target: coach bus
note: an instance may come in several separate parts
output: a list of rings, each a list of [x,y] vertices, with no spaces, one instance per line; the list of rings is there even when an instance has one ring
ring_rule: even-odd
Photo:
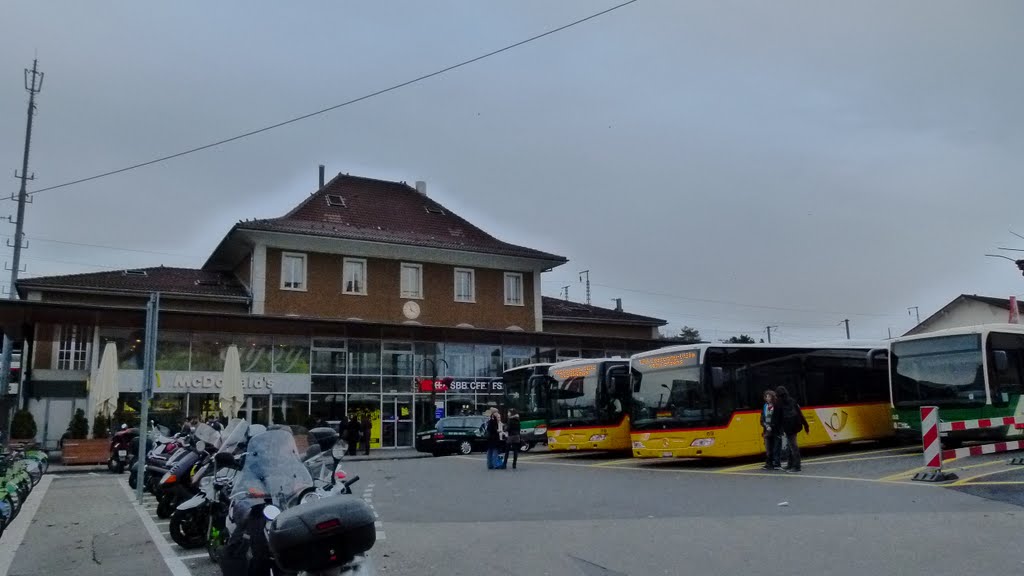
[[[893,425],[898,435],[921,439],[920,406],[938,406],[940,419],[948,422],[1024,415],[1024,398],[1021,394],[1024,380],[1024,326],[1013,324],[991,324],[952,329],[898,338],[890,342],[889,353],[890,386]],[[1020,436],[1024,431],[1014,425],[994,428],[972,429],[943,433],[943,443],[954,448],[965,440],[986,440]]]
[[[505,371],[502,377],[505,389],[505,409],[514,409],[520,414],[522,445],[522,451],[529,451],[538,444],[546,444],[547,438],[548,420],[551,414],[551,378],[547,375],[551,363],[537,363],[511,368]]]
[[[706,457],[726,458],[756,455],[765,452],[760,421],[764,390],[784,386],[801,406],[811,432],[800,431],[799,444],[810,447],[865,440],[879,440],[893,436],[884,357],[884,344],[872,345],[716,345],[708,344],[676,346],[635,355],[629,360],[632,378],[632,408],[631,435],[633,456],[644,458]]]
[[[624,358],[601,358],[564,361],[553,365],[548,370],[552,379],[553,413],[548,425],[548,449],[555,451],[629,451],[631,443],[629,428],[629,407],[630,397],[628,360]]]

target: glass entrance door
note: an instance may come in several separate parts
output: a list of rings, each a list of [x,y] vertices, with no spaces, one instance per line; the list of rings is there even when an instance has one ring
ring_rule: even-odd
[[[382,405],[382,447],[386,448],[403,447],[411,447],[413,443],[414,420],[413,399],[412,394],[384,394]]]

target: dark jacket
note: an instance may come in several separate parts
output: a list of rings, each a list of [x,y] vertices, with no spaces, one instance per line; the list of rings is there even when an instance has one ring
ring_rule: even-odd
[[[500,443],[499,422],[494,419],[488,419],[486,427],[486,432],[487,442],[489,447],[497,447]]]
[[[780,396],[777,402],[773,417],[773,429],[780,429],[788,435],[796,434],[802,429],[808,429],[809,425],[803,414],[800,406],[792,397],[786,396]],[[795,411],[797,417],[788,421],[783,414],[791,410]]]
[[[509,419],[507,430],[508,437],[507,438],[508,443],[512,445],[521,444],[521,421],[517,416]]]
[[[347,440],[349,443],[354,445],[357,441],[359,437],[360,431],[360,425],[358,419],[353,418],[348,422],[346,430]]]

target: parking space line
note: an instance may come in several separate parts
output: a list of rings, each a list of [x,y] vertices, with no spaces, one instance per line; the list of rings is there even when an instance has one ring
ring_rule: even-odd
[[[843,463],[876,460],[898,458],[904,458],[908,456],[921,456],[918,454],[898,454],[894,455],[872,456],[869,457],[859,458],[834,459],[832,460],[803,460],[801,464],[822,464]]]
[[[983,481],[979,482],[972,482],[964,485],[960,485],[957,487],[970,486],[978,486],[1001,485],[1024,485],[1024,481]]]
[[[986,472],[957,480],[950,485],[957,486],[965,485],[976,479],[1010,472],[1020,471],[1021,467],[1014,467],[1007,465],[1007,467],[1003,469]]]
[[[873,456],[879,454],[887,454],[893,452],[903,452],[907,455],[920,454],[921,452],[920,447],[910,447],[904,446],[904,447],[865,451],[859,452],[854,451],[840,454],[835,454],[824,456],[808,458],[804,458],[802,462],[820,461],[828,459],[845,458],[861,455],[866,456]]]
[[[759,467],[763,467],[765,463],[760,461],[758,462],[745,464],[726,468],[715,471],[718,473],[727,474],[739,471],[751,470],[751,471],[755,470]]]
[[[208,553],[196,553],[198,554],[193,554],[181,556],[177,556],[181,560],[190,560],[202,558],[206,558],[210,557]]]
[[[612,467],[616,465],[626,463],[633,462],[637,459],[631,458],[627,458],[623,459],[618,459],[599,463],[588,465],[594,467]]]
[[[161,555],[172,576],[192,576],[189,570],[171,547],[167,540],[162,537],[152,517],[140,506],[135,502],[135,491],[130,488],[126,479],[120,478],[118,482],[124,490],[131,504],[141,519],[151,539]]]
[[[0,547],[0,575],[6,575],[13,561],[16,551],[20,546],[33,520],[50,485],[55,477],[51,475],[44,475],[37,485],[28,496],[19,514],[6,529],[5,534],[4,546]]]

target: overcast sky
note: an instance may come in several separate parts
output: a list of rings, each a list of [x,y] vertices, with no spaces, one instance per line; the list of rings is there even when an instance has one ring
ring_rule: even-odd
[[[431,196],[503,240],[565,255],[571,262],[545,275],[544,294],[585,298],[576,273],[589,268],[598,306],[622,296],[626,310],[666,318],[673,333],[686,323],[713,339],[745,332],[757,337],[771,324],[779,341],[843,336],[839,321],[849,317],[854,338],[879,338],[913,326],[907,307],[919,305],[922,319],[962,292],[999,296],[1024,293],[1024,280],[1011,262],[983,257],[1000,246],[1024,248],[1021,213],[1024,176],[1023,3],[1014,0],[978,2],[697,2],[642,0],[608,15],[440,77],[265,134],[136,171],[37,195],[27,211],[26,277],[158,265],[199,267],[235,220],[279,216],[315,189],[319,162],[336,172],[399,180],[427,180]],[[37,189],[169,154],[357,97],[559,26],[617,3],[573,1],[477,2],[101,2],[7,1],[0,25],[0,168],[20,169],[27,97],[21,75],[36,53],[46,77],[38,103],[31,162]]]

